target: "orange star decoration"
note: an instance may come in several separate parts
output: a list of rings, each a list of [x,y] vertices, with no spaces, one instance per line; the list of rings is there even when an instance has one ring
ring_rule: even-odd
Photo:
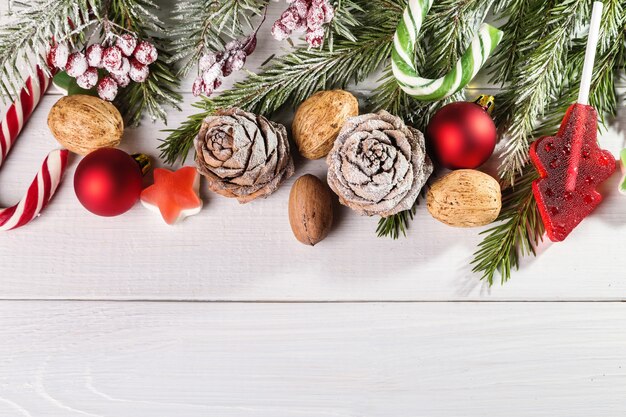
[[[152,211],[159,213],[167,224],[172,225],[182,220],[186,217],[199,213],[203,205],[202,201],[199,197],[199,187],[200,177],[195,167],[188,166],[180,169],[174,172],[164,169],[158,168],[154,170],[154,184],[143,190],[141,194],[141,201],[144,206]]]

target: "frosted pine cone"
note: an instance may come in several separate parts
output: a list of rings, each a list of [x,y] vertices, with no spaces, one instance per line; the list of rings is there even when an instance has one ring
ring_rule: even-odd
[[[433,170],[433,165],[425,151],[424,136],[419,130],[406,126],[401,119],[384,111],[378,113],[361,115],[348,120],[341,130],[327,159],[328,169],[328,182],[331,188],[339,197],[340,202],[362,215],[387,217],[411,208]]]
[[[237,199],[240,203],[246,203],[260,197],[266,197],[275,191],[283,181],[293,175],[294,168],[285,126],[270,121],[264,117],[233,108],[233,109],[218,111],[216,115],[207,117],[204,122],[195,143],[197,168],[199,172],[207,178],[211,190],[224,196]]]

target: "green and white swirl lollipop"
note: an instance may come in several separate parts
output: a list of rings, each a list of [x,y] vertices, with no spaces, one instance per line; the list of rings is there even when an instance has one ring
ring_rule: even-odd
[[[501,40],[503,32],[488,24],[483,24],[467,49],[450,72],[438,79],[429,79],[420,77],[415,66],[414,60],[416,44],[419,38],[419,34],[424,18],[432,6],[433,0],[409,0],[409,3],[396,30],[392,55],[392,67],[393,73],[400,86],[407,94],[421,101],[435,101],[448,97],[466,86],[475,76]]]

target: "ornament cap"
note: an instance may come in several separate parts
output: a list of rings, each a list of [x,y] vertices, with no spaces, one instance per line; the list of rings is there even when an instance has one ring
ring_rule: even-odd
[[[149,156],[145,154],[137,153],[139,154],[135,154],[131,155],[133,159],[137,162],[140,168],[143,177],[144,176],[152,169],[152,164],[151,160]]]
[[[484,109],[489,115],[491,115],[495,107],[495,97],[490,95],[479,95],[474,102],[474,103],[478,105]]]

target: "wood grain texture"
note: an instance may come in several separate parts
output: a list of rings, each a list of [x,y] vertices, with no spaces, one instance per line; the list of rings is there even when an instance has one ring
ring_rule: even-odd
[[[619,303],[496,303],[296,304],[60,302],[5,302],[0,304],[0,417],[48,417],[101,416],[129,417],[168,416],[298,417],[415,416],[514,417],[549,416],[614,417],[626,414],[626,337],[623,331],[626,320],[626,305]]]

